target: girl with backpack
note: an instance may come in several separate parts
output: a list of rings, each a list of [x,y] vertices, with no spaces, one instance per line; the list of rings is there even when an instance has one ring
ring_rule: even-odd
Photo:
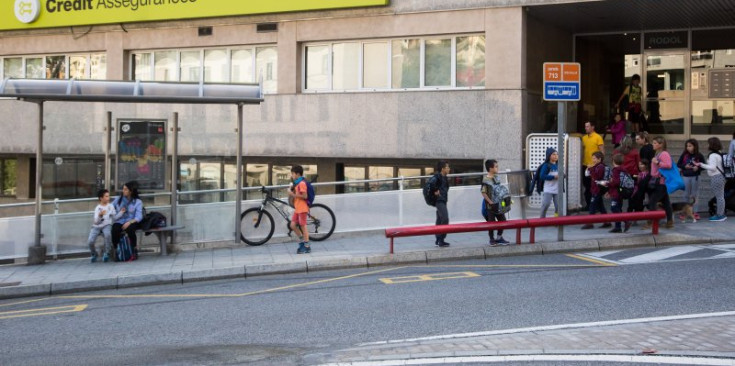
[[[720,151],[722,147],[721,141],[716,137],[712,137],[708,139],[708,145],[709,153],[706,164],[701,162],[696,164],[697,166],[705,169],[710,178],[711,190],[715,195],[717,202],[717,211],[715,215],[710,217],[708,221],[724,221],[728,218],[725,215],[725,201],[724,197],[725,179],[723,171],[723,160]]]
[[[629,200],[628,212],[644,212],[644,202],[646,194],[647,194],[650,177],[650,161],[646,159],[640,159],[638,166],[639,171],[638,174],[633,176],[636,180],[635,188],[633,194]],[[627,222],[625,226],[629,226]]]
[[[123,185],[122,195],[116,198],[113,204],[117,212],[123,214],[115,222],[112,226],[112,237],[113,245],[117,248],[123,232],[125,232],[130,240],[130,244],[132,248],[133,254],[131,260],[136,260],[138,255],[137,246],[137,238],[136,233],[143,219],[143,204],[138,191],[139,186],[137,181],[129,181]]]
[[[553,200],[554,206],[554,216],[558,216],[558,163],[558,153],[552,146],[546,149],[546,159],[540,171],[540,180],[544,182],[543,185],[541,214],[540,217],[545,219],[548,208]]]
[[[700,219],[697,208],[699,187],[698,181],[701,173],[701,168],[695,164],[706,161],[703,156],[699,151],[698,141],[694,139],[690,139],[685,142],[685,149],[679,159],[677,164],[682,174],[685,187],[685,197],[692,206],[694,218],[698,220]],[[683,222],[684,216],[682,213],[679,217]]]

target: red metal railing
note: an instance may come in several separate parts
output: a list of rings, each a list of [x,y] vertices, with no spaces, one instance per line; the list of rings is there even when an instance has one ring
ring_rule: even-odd
[[[521,234],[521,228],[530,228],[529,243],[535,243],[535,228],[540,227],[560,226],[625,221],[652,220],[652,235],[658,234],[659,228],[658,220],[665,217],[665,211],[647,211],[645,212],[617,213],[594,215],[584,215],[511,220],[500,222],[486,222],[440,225],[389,228],[385,229],[385,236],[390,239],[390,253],[394,254],[394,238],[399,237],[417,236],[495,230],[516,229],[516,243],[520,245],[522,241]]]

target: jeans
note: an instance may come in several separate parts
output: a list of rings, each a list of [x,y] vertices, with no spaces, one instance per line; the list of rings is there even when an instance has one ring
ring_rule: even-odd
[[[698,176],[684,176],[683,179],[685,186],[685,191],[684,196],[687,200],[687,202],[692,203],[692,208],[694,212],[698,212],[697,207],[697,198],[699,190],[698,183]]]
[[[606,214],[607,213],[603,200],[603,196],[602,194],[598,194],[591,197],[590,202],[589,213],[590,215],[594,214],[598,212],[602,214]]]
[[[104,247],[105,249],[104,254],[110,255],[110,253],[112,242],[111,230],[112,226],[111,225],[107,225],[101,228],[93,227],[90,232],[88,239],[88,246],[92,255],[92,256],[96,256],[95,244],[96,240],[99,235],[103,235],[104,239]]]
[[[622,213],[622,209],[623,201],[620,199],[615,199],[611,200],[611,212],[614,213]],[[615,222],[615,229],[621,229],[622,222]]]
[[[542,197],[541,218],[546,218],[546,213],[553,200],[554,208],[554,213],[558,213],[558,193],[550,193],[544,192]]]
[[[661,184],[657,184],[654,189],[650,191],[649,196],[649,201],[648,210],[651,211],[657,210],[657,206],[658,202],[662,202],[663,207],[666,213],[667,222],[673,222],[673,212],[666,185]]]
[[[485,215],[485,220],[488,222],[492,222],[499,221],[497,222],[505,221],[507,220],[504,214],[497,214],[490,212],[489,211],[486,217]],[[489,229],[488,233],[491,240],[494,240],[494,231]],[[497,230],[498,236],[498,238],[501,238],[503,234],[503,230]]]
[[[436,208],[437,209],[436,216],[436,225],[447,225],[449,222],[448,212],[446,204],[448,204],[444,201],[436,201]],[[446,237],[446,234],[436,234],[436,243],[442,243]]]

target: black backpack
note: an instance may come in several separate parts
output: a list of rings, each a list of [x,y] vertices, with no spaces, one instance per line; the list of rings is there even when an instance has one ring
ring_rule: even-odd
[[[544,185],[545,181],[541,177],[541,169],[545,166],[546,162],[544,162],[537,167],[535,172],[533,175],[530,186],[527,192],[530,195],[532,195],[534,190],[541,195],[543,193]]]
[[[146,213],[142,222],[141,223],[141,230],[146,231],[155,228],[163,227],[167,226],[167,222],[166,217],[162,214],[153,210],[152,212]],[[147,236],[150,233],[146,233]]]
[[[436,174],[426,181],[423,187],[423,194],[426,204],[432,206],[436,206],[437,196],[433,193],[438,189],[437,184],[437,179]]]

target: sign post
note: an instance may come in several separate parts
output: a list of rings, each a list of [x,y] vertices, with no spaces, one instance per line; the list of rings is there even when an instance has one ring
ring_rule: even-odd
[[[561,216],[567,215],[566,188],[566,176],[565,171],[566,161],[565,128],[567,116],[567,101],[579,101],[581,88],[581,67],[579,63],[572,63],[548,62],[543,64],[544,72],[544,101],[558,101],[557,113],[558,111],[557,122],[558,132],[557,149],[559,157],[558,164],[558,175],[559,187],[558,200],[560,208],[559,212]],[[563,242],[563,226],[558,226],[558,240]]]

